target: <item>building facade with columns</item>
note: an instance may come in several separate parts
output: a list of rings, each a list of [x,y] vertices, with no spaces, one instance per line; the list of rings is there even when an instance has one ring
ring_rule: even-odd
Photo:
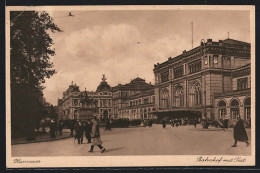
[[[75,82],[75,84],[73,84],[73,80],[70,86],[69,84],[69,88],[64,92],[63,93],[63,97],[60,99],[58,99],[58,106],[59,112],[61,119],[77,119],[79,115],[79,109],[82,107],[80,99],[82,94],[79,89],[79,85],[78,87]]]
[[[83,109],[81,108],[89,108],[93,109],[93,115],[97,117],[98,118],[108,118],[112,116],[112,97],[111,88],[106,81],[105,75],[104,74],[102,80],[94,93],[94,91],[86,91],[86,90],[81,92],[78,85],[72,83],[69,87],[64,93],[63,91],[63,95],[62,99],[58,99],[58,105],[60,112],[62,119],[79,119],[81,109],[82,111]]]
[[[237,116],[239,116],[249,124],[251,123],[251,63],[233,70],[231,74],[231,78],[232,90],[227,92],[219,93],[215,95],[215,100],[214,104],[215,110],[214,114],[216,119],[224,119],[226,115],[231,121],[231,122],[235,123]]]
[[[156,113],[159,115],[170,115],[177,112],[178,114],[186,112],[195,113],[200,113],[208,118],[214,119],[219,118],[219,116],[215,108],[217,103],[221,96],[220,93],[231,93],[231,97],[234,89],[236,89],[235,85],[237,85],[235,81],[239,79],[234,74],[238,73],[239,69],[251,62],[251,57],[250,53],[251,47],[250,43],[248,43],[231,39],[221,40],[217,42],[208,39],[205,45],[202,41],[201,45],[189,51],[183,51],[183,53],[173,58],[168,58],[168,60],[160,64],[158,63],[154,65],[155,87],[155,103]],[[238,95],[243,93],[244,91],[238,93]],[[249,90],[249,96],[252,91]],[[236,97],[234,92],[234,97]]]
[[[135,99],[135,97],[134,95],[139,94],[143,92],[145,90],[153,89],[154,87],[155,86],[150,83],[146,83],[144,79],[138,77],[134,79],[130,81],[131,82],[124,85],[119,84],[116,86],[112,88],[112,112],[115,118],[122,118],[127,117],[128,119],[128,115],[127,111],[129,111],[130,101],[130,100]],[[135,118],[136,118],[139,116],[140,119],[140,111],[138,114],[136,111],[136,115]],[[141,104],[141,98],[138,98],[138,104]],[[136,97],[140,97],[138,95]],[[142,108],[138,108],[138,110],[140,109]]]
[[[97,110],[94,114],[97,118],[107,119],[108,118],[113,118],[112,109],[112,94],[110,85],[106,82],[106,79],[104,74],[99,86],[97,88],[95,92],[87,92],[89,97],[92,98],[95,102],[97,107],[96,111]]]
[[[119,115],[121,115],[121,118],[129,118],[130,120],[135,119],[142,119],[140,120],[149,119],[155,119],[156,117],[153,112],[155,111],[155,101],[154,88],[149,89],[145,90],[144,90],[140,92],[129,97],[128,106],[125,107],[121,109]]]

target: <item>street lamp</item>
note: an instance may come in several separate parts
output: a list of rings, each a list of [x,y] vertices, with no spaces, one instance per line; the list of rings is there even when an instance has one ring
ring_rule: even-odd
[[[203,128],[206,128],[207,130],[208,126],[207,119],[206,104],[206,67],[207,61],[204,61],[205,57],[205,40],[203,39],[202,38],[201,43],[203,43],[203,53],[204,69],[204,119]]]

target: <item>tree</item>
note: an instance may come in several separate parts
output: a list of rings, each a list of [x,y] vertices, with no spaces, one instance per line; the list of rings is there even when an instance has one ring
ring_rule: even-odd
[[[32,135],[34,128],[34,124],[39,120],[42,115],[43,107],[41,99],[43,95],[41,91],[45,88],[41,85],[45,82],[45,78],[49,78],[56,72],[53,68],[53,64],[50,60],[50,56],[54,56],[56,52],[52,49],[53,41],[48,33],[49,32],[61,31],[53,21],[53,19],[46,12],[26,11],[12,11],[10,14],[10,47],[11,93],[11,109],[12,131],[12,136],[25,135],[29,136]]]

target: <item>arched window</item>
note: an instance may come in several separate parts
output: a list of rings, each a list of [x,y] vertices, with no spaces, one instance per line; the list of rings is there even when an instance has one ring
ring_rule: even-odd
[[[250,120],[251,118],[251,99],[249,96],[245,101],[244,105],[245,113],[245,118],[246,120]]]
[[[190,89],[189,99],[190,107],[195,107],[193,106],[201,105],[201,88],[200,84],[196,82],[196,83],[193,84]]]
[[[218,105],[219,113],[219,119],[224,119],[226,114],[226,102],[223,100],[221,100]]]
[[[239,112],[239,101],[237,99],[233,99],[231,102],[230,106],[231,118],[233,119],[237,119],[237,115],[238,117],[240,113]]]
[[[166,109],[170,108],[169,107],[169,91],[167,89],[163,89],[161,93],[161,108]]]
[[[177,107],[183,107],[184,105],[184,100],[183,87],[182,86],[178,86],[177,88],[176,86],[176,89],[174,93],[174,106]]]

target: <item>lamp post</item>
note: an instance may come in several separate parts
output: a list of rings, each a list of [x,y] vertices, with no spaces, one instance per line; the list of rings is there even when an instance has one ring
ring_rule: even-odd
[[[207,119],[206,104],[206,64],[207,64],[205,60],[204,62],[205,56],[205,40],[203,39],[202,38],[201,43],[203,43],[203,53],[204,69],[204,115],[203,115],[204,117],[203,128],[207,129],[208,127]]]

